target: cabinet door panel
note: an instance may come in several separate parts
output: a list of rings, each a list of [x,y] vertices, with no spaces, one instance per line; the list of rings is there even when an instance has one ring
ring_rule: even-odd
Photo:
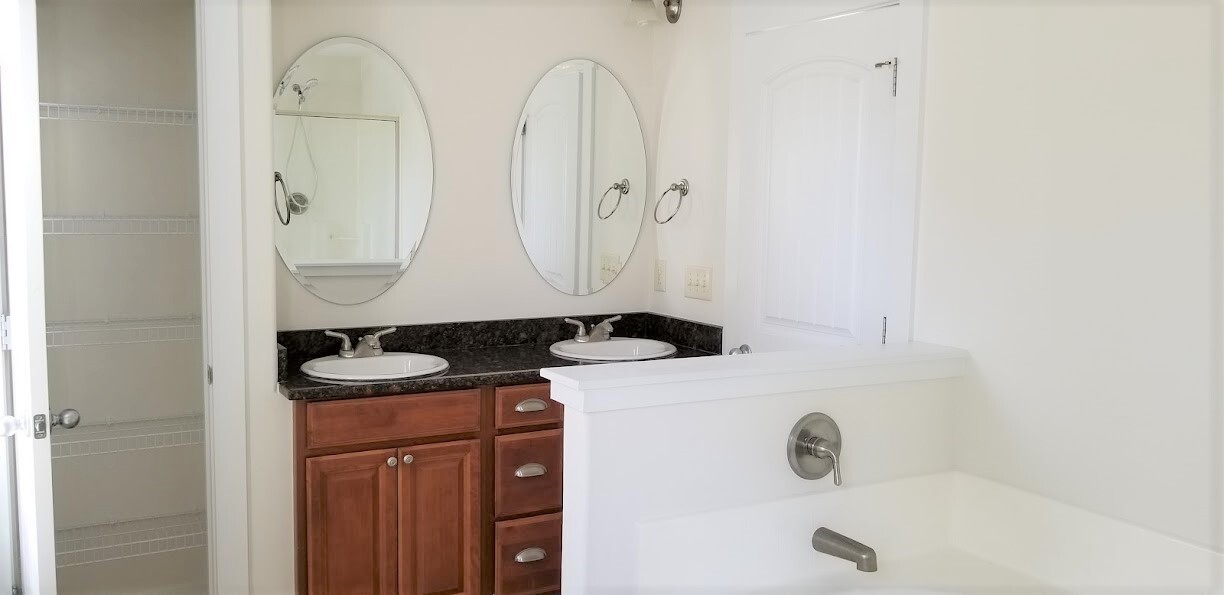
[[[400,595],[478,595],[480,584],[480,448],[478,440],[400,448],[399,503]],[[410,463],[403,462],[410,455]]]
[[[310,595],[337,594],[394,594],[397,586],[396,533],[396,469],[387,463],[398,454],[393,449],[308,458],[305,465],[306,481],[307,588]]]

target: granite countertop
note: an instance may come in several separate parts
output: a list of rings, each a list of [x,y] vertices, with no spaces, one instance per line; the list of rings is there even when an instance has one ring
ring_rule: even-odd
[[[429,354],[444,358],[451,364],[448,371],[440,375],[384,382],[342,384],[321,382],[307,377],[297,369],[289,370],[288,378],[280,384],[281,393],[291,400],[319,401],[408,394],[439,391],[469,389],[483,386],[525,384],[547,382],[539,374],[540,369],[581,365],[600,365],[565,360],[552,355],[547,344],[526,344],[457,350],[429,350]],[[699,357],[714,355],[708,352],[677,346],[676,358]]]

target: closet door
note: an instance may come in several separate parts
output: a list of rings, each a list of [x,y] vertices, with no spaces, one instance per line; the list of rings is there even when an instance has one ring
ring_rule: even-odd
[[[397,576],[396,548],[397,470],[399,463],[396,449],[387,449],[309,458],[306,462],[306,482],[307,588],[310,595],[349,595],[372,594],[388,595],[396,592]]]
[[[447,594],[478,595],[480,587],[480,441],[472,440],[400,449],[399,500],[400,595],[434,595]]]

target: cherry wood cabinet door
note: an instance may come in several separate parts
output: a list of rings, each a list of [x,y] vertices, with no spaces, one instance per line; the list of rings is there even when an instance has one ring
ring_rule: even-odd
[[[403,448],[399,449],[399,594],[404,595],[480,595],[481,570],[480,565],[481,535],[480,444],[478,439]]]
[[[305,464],[306,486],[307,588],[309,595],[392,595],[397,591],[397,522],[397,450],[385,449],[307,458]]]

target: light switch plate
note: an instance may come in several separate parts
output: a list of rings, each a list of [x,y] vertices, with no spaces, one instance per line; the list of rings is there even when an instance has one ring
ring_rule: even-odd
[[[616,254],[604,253],[601,257],[600,279],[605,285],[612,282],[619,274],[623,265],[620,256]]]
[[[687,266],[685,270],[685,297],[707,301],[712,301],[712,271],[709,267]]]
[[[663,260],[656,260],[654,288],[656,292],[667,292],[667,261]]]

